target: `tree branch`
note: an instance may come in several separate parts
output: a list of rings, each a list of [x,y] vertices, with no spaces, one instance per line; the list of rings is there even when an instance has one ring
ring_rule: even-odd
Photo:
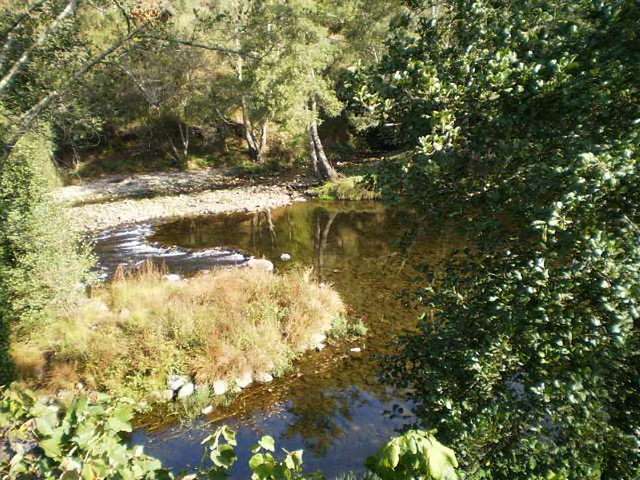
[[[151,24],[154,20],[150,20],[141,25],[128,35],[115,43],[110,47],[103,51],[92,60],[88,62],[69,79],[65,88],[58,90],[53,90],[27,111],[21,115],[17,122],[18,126],[18,130],[5,145],[5,150],[10,150],[17,142],[31,127],[39,115],[64,94],[75,82],[83,77],[95,66],[132,39]]]
[[[226,53],[235,54],[243,57],[260,58],[255,53],[240,50],[236,50],[218,46],[212,46],[196,43],[189,41],[172,39],[153,35],[145,35],[144,38],[150,38],[165,41],[170,43],[174,43],[191,47],[203,49],[213,51],[218,51]]]
[[[7,43],[12,32],[18,28],[25,19],[29,17],[32,13],[41,7],[47,0],[40,0],[32,5],[28,10],[18,17],[14,23],[6,30],[0,36],[3,40],[4,39]]]
[[[43,44],[54,31],[61,25],[65,18],[72,14],[79,1],[80,0],[70,0],[66,6],[58,15],[51,25],[39,36],[35,42],[24,51],[22,55],[13,65],[5,76],[0,81],[0,96],[21,69],[28,61],[32,52]]]

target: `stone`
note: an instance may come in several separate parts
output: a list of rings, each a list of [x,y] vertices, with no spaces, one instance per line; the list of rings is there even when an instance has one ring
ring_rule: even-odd
[[[224,380],[218,380],[213,383],[213,394],[217,396],[223,395],[226,394],[229,388],[228,382]]]
[[[274,266],[272,262],[266,259],[260,259],[250,258],[246,263],[246,268],[259,271],[273,272]]]
[[[253,378],[250,372],[247,371],[242,374],[236,379],[236,385],[241,389],[243,389],[247,387],[253,382]]]
[[[255,381],[259,383],[268,383],[272,381],[273,381],[273,377],[270,373],[264,372],[260,372],[255,375]]]
[[[183,386],[189,382],[189,377],[185,375],[169,375],[167,382],[167,388],[173,391],[179,390]]]
[[[201,413],[204,415],[208,415],[212,413],[214,409],[215,408],[211,405],[208,405],[208,406],[202,409]]]
[[[179,282],[181,279],[180,275],[176,274],[167,274],[169,275],[165,275],[164,277],[167,281],[174,282]]]
[[[316,333],[311,336],[311,344],[315,346],[325,343],[327,339],[327,336],[323,333]]]
[[[291,255],[288,253],[282,253],[280,257],[281,260],[283,261],[287,261],[291,260]]]
[[[165,390],[161,390],[155,391],[151,394],[151,398],[156,401],[163,402],[167,402],[172,400],[173,399],[174,391],[169,389]]]
[[[189,382],[182,386],[178,392],[176,399],[181,400],[188,398],[195,392],[195,387],[193,383]]]

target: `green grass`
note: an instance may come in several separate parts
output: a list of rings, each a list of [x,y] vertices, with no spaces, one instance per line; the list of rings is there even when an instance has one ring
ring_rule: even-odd
[[[216,380],[227,380],[230,384],[243,373],[276,372],[286,370],[297,355],[312,347],[311,338],[316,334],[329,331],[336,322],[344,322],[345,307],[338,294],[332,289],[312,281],[309,272],[295,271],[280,275],[243,269],[223,271],[179,282],[167,282],[159,269],[149,267],[140,273],[123,275],[59,318],[53,321],[31,342],[14,344],[14,357],[24,379],[38,387],[53,391],[68,389],[80,382],[91,389],[141,399],[149,397],[152,392],[164,389],[168,374],[187,374],[201,385],[209,385]]]
[[[321,186],[313,189],[312,192],[323,200],[374,200],[380,198],[380,193],[370,189],[364,184],[362,176],[350,176],[348,177],[341,177],[327,182]]]

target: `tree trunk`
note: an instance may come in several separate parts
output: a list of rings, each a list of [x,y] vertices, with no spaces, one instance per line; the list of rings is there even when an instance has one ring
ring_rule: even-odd
[[[311,102],[312,119],[309,126],[309,135],[310,139],[309,144],[310,152],[314,167],[314,170],[317,176],[324,180],[337,178],[337,173],[327,158],[320,138],[318,132],[316,117],[316,112],[317,108],[315,98]]]

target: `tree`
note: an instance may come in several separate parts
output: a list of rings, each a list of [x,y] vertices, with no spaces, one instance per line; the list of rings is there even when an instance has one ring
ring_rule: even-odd
[[[637,452],[640,390],[637,383],[640,338],[638,332],[640,237],[638,202],[638,157],[640,138],[634,101],[639,97],[638,4],[631,1],[602,3],[529,1],[505,3],[455,0],[438,2],[435,17],[430,2],[414,2],[414,20],[392,36],[387,57],[362,74],[355,110],[375,112],[380,123],[392,124],[411,149],[399,162],[384,162],[376,178],[387,194],[404,194],[419,210],[436,208],[439,199],[448,211],[466,209],[470,199],[492,212],[511,211],[519,229],[506,233],[484,226],[476,254],[460,255],[444,272],[428,268],[414,297],[428,312],[419,323],[420,333],[401,339],[399,355],[387,358],[385,378],[398,386],[411,386],[418,417],[456,449],[471,478],[635,478],[640,470]]]

